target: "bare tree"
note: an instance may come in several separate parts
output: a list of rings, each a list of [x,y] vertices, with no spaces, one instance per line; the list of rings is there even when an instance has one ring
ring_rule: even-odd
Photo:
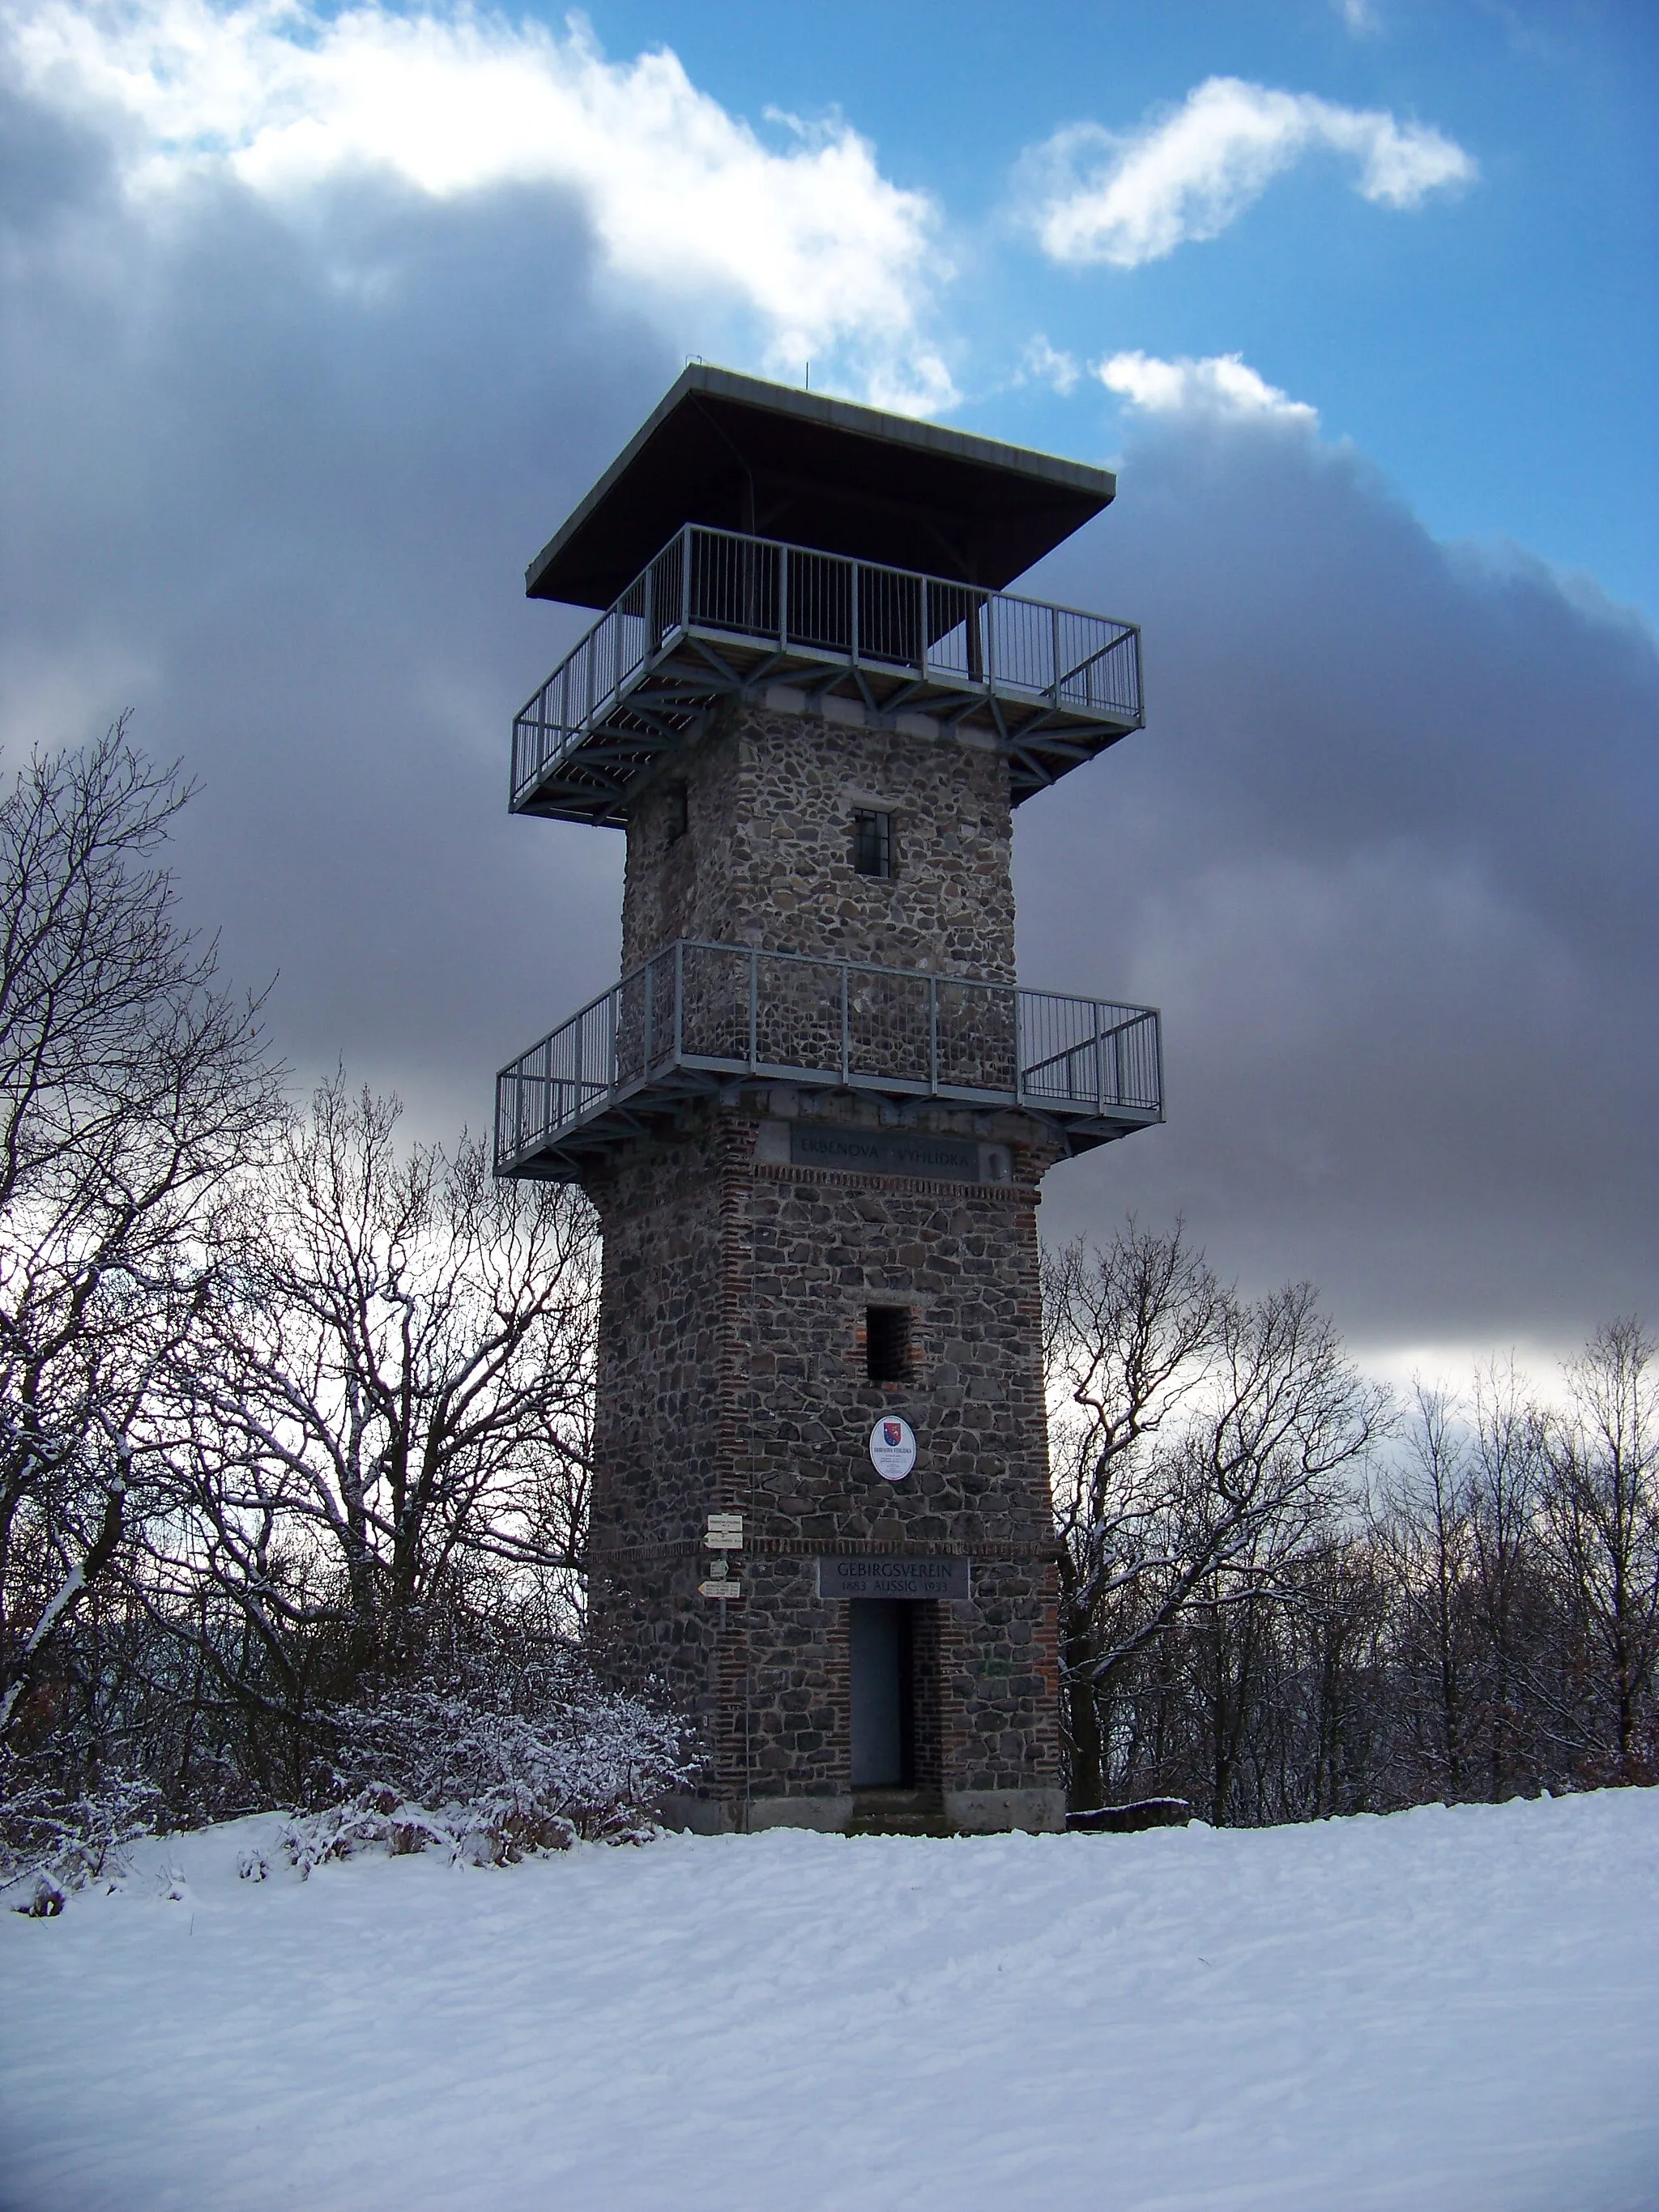
[[[1634,1319],[1624,1319],[1598,1331],[1582,1356],[1567,1366],[1571,1408],[1549,1432],[1543,1513],[1564,1590],[1579,1638],[1588,1685],[1590,1747],[1601,1774],[1625,1783],[1652,1779],[1659,1739],[1642,1741],[1652,1729],[1656,1666],[1659,1664],[1659,1378],[1653,1342]]]
[[[1395,1644],[1409,1689],[1407,1704],[1416,1732],[1413,1763],[1428,1783],[1461,1798],[1469,1784],[1471,1674],[1476,1663],[1472,1617],[1477,1601],[1476,1552],[1491,1523],[1477,1517],[1476,1480],[1455,1400],[1448,1391],[1416,1382],[1401,1462],[1382,1484],[1371,1516],[1371,1538],[1389,1577],[1395,1613]]]
[[[1336,1479],[1364,1455],[1387,1414],[1387,1393],[1359,1377],[1310,1286],[1300,1284],[1247,1304],[1229,1299],[1207,1390],[1170,1461],[1175,1484],[1170,1561],[1155,1577],[1154,1622],[1185,1615],[1197,1623],[1207,1662],[1202,1675],[1209,1717],[1211,1808],[1217,1823],[1225,1819],[1261,1673],[1264,1640],[1276,1610],[1309,1603],[1300,1567],[1328,1534],[1345,1497]]]
[[[1224,1294],[1202,1255],[1191,1249],[1180,1222],[1168,1236],[1141,1230],[1132,1218],[1102,1252],[1078,1242],[1044,1258],[1045,1353],[1051,1396],[1065,1398],[1054,1425],[1053,1453],[1061,1593],[1061,1651],[1076,1802],[1085,1808],[1100,1803],[1104,1772],[1097,1690],[1134,1646],[1107,1633],[1108,1619],[1133,1618],[1133,1596],[1164,1556],[1168,1502],[1166,1479],[1154,1447],[1201,1387],[1219,1336]]]
[[[125,720],[85,750],[33,757],[0,805],[0,1736],[17,1728],[88,1595],[109,1574],[146,1503],[145,1441],[157,1376],[197,1327],[206,1290],[197,1226],[203,1207],[244,1163],[274,1109],[278,1080],[260,1047],[257,1004],[234,997],[217,982],[215,949],[181,928],[161,848],[190,793],[174,769],[158,768],[129,743]]]
[[[198,1344],[173,1370],[183,1413],[173,1449],[189,1518],[170,1569],[179,1596],[206,1583],[241,1629],[230,1662],[217,1645],[213,1658],[236,1692],[296,1722],[316,1695],[338,1696],[365,1672],[393,1673],[417,1661],[443,1607],[474,1596],[482,1608],[516,1575],[558,1580],[574,1622],[586,1528],[595,1300],[594,1220],[581,1198],[556,1186],[495,1182],[480,1145],[398,1146],[397,1103],[349,1092],[339,1078],[320,1090],[216,1229],[221,1254]]]
[[[1540,1508],[1547,1462],[1548,1417],[1513,1358],[1486,1363],[1474,1375],[1469,1477],[1473,1659],[1468,1705],[1472,1744],[1485,1770],[1481,1792],[1495,1802],[1565,1768],[1558,1751],[1565,1741],[1567,1701],[1561,1689],[1556,1602],[1540,1540]]]
[[[1056,1487],[1061,1539],[1062,1652],[1076,1801],[1097,1804],[1105,1776],[1101,1711],[1116,1675],[1179,1622],[1204,1624],[1213,1663],[1212,1799],[1224,1807],[1238,1752],[1261,1607],[1297,1600],[1290,1566],[1328,1527],[1337,1475],[1364,1454],[1386,1413],[1386,1394],[1357,1375],[1309,1285],[1291,1286],[1251,1303],[1221,1287],[1179,1227],[1164,1237],[1129,1226],[1103,1254],[1062,1254],[1049,1273],[1051,1375],[1080,1412],[1060,1426]]]

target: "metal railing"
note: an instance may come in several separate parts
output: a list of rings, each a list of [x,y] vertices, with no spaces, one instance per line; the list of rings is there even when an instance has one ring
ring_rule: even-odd
[[[1134,1123],[1161,1120],[1163,1085],[1158,1016],[1154,1010],[909,970],[679,939],[570,1018],[497,1077],[497,1169],[510,1170],[605,1109],[648,1089],[761,1078]]]
[[[685,525],[592,628],[514,719],[512,796],[515,800],[563,761],[621,702],[639,674],[692,635],[738,639],[769,649],[782,661],[815,661],[898,682],[881,702],[890,710],[937,689],[1012,698],[1132,725],[1140,721],[1139,633],[1134,624],[954,581],[703,526]]]

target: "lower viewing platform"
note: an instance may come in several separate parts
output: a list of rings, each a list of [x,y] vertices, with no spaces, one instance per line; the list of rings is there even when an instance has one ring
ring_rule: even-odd
[[[755,1080],[871,1093],[899,1104],[927,1101],[984,1110],[1021,1109],[1054,1125],[1079,1152],[1163,1121],[1161,1036],[1157,1010],[913,971],[680,939],[593,1000],[501,1072],[497,1079],[495,1165],[499,1175],[575,1181],[598,1154],[668,1121],[686,1101]]]

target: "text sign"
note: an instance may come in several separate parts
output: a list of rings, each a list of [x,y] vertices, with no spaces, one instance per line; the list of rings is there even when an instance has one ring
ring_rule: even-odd
[[[975,1139],[903,1129],[865,1129],[795,1122],[790,1126],[790,1158],[793,1164],[976,1182],[980,1175],[979,1146]]]
[[[820,1598],[843,1601],[871,1599],[966,1599],[971,1595],[970,1565],[967,1558],[821,1557],[817,1559],[817,1590]]]
[[[871,1431],[868,1448],[872,1465],[884,1480],[892,1482],[903,1480],[915,1466],[917,1449],[915,1434],[908,1421],[898,1416],[884,1416],[878,1421]]]

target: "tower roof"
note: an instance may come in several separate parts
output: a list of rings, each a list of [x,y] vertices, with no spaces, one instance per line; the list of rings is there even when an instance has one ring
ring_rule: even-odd
[[[1109,471],[694,362],[526,570],[528,596],[606,608],[684,523],[695,522],[1001,589],[1110,502],[1116,486]]]

